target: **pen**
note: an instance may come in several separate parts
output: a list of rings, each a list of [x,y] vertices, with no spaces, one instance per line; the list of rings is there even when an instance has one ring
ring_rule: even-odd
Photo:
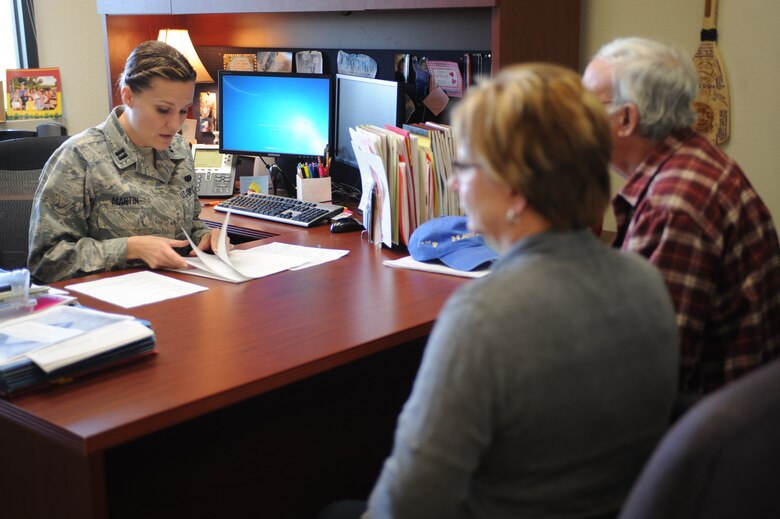
[[[217,200],[215,201],[201,202],[201,206],[204,207],[211,206],[215,206],[219,204],[221,202]]]

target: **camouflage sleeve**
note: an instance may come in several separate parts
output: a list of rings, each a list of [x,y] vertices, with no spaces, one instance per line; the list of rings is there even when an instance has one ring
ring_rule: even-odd
[[[210,232],[210,228],[199,218],[201,207],[199,199],[197,195],[194,197],[193,208],[192,229],[190,234],[195,244],[199,244],[204,235],[208,234]]]
[[[124,267],[127,263],[127,237],[98,241],[88,236],[88,218],[93,205],[86,184],[87,163],[74,146],[65,146],[56,151],[43,170],[33,202],[29,233],[30,247],[28,265],[34,278],[40,282],[48,283],[110,269]]]
[[[200,201],[197,192],[193,198],[193,203],[192,226],[189,233],[193,241],[196,245],[199,244],[204,235],[209,233],[210,229],[199,217],[201,210]],[[182,167],[186,168],[187,175],[194,179],[196,177],[192,155],[188,154]]]

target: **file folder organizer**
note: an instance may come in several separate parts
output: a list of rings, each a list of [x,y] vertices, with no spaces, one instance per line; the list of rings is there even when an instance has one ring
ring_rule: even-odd
[[[369,240],[379,246],[383,244],[389,247],[407,245],[412,232],[422,223],[438,216],[462,214],[457,195],[449,189],[448,181],[452,173],[452,163],[455,147],[449,126],[430,123],[414,125],[406,125],[402,128],[392,127],[360,126],[352,132],[352,142],[358,162],[362,180],[363,194],[360,205],[369,233]]]

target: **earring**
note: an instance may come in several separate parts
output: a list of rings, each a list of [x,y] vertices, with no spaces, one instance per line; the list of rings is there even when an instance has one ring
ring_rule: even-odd
[[[515,223],[517,217],[517,213],[515,209],[513,208],[509,208],[506,212],[505,216],[506,222],[511,224]]]

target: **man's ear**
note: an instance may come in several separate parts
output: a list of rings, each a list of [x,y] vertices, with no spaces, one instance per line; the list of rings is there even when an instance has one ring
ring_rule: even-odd
[[[617,133],[619,137],[628,137],[637,133],[638,133],[639,121],[640,114],[639,113],[636,104],[632,103],[627,103],[621,107],[618,114],[619,126]]]
[[[121,88],[120,92],[120,96],[123,104],[126,106],[132,107],[132,104],[134,100],[134,94],[128,85],[126,85]]]

